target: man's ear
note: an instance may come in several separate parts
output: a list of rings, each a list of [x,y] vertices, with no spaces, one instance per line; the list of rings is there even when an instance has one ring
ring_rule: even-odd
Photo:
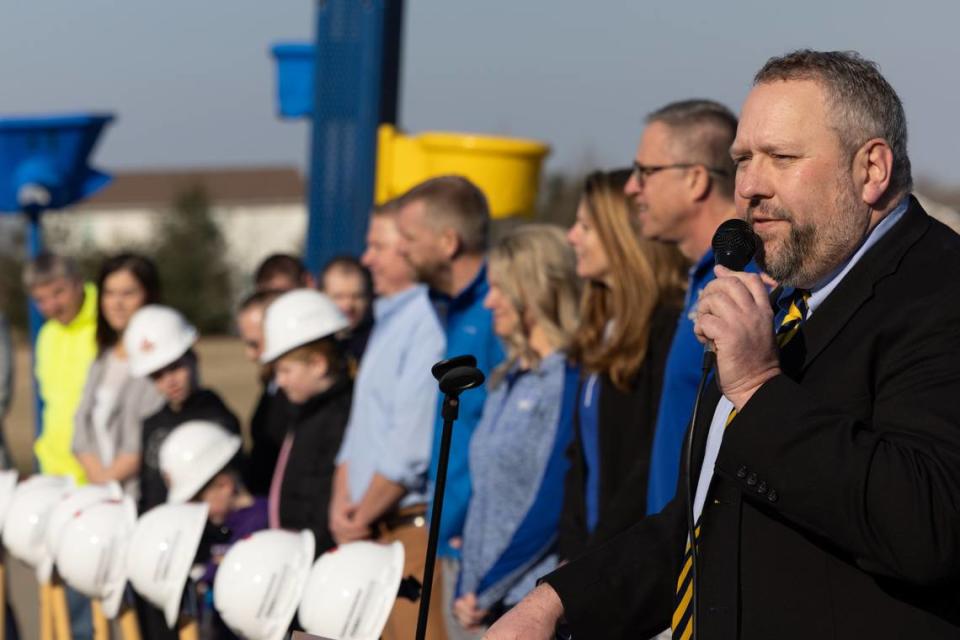
[[[881,138],[875,138],[866,142],[854,155],[853,166],[853,175],[855,183],[861,191],[862,200],[870,206],[874,206],[886,195],[890,185],[894,165],[893,152],[887,141]]]
[[[687,183],[688,191],[693,201],[702,201],[709,195],[711,187],[711,177],[707,168],[702,165],[696,165],[689,170]]]
[[[457,256],[461,250],[461,241],[457,232],[451,227],[446,227],[439,232],[439,243],[442,253],[447,259],[451,260]]]

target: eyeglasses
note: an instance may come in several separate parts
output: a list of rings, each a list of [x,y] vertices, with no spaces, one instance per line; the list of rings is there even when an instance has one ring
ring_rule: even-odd
[[[639,184],[643,185],[650,176],[661,171],[672,169],[690,169],[698,166],[702,166],[709,172],[720,176],[724,176],[728,175],[726,170],[709,167],[700,163],[678,163],[666,165],[643,165],[634,161],[632,164],[633,173],[632,174]]]

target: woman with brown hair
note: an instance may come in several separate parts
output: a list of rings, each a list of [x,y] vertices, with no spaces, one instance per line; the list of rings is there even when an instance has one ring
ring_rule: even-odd
[[[576,219],[567,236],[577,256],[577,274],[586,281],[581,301],[581,320],[571,346],[570,355],[581,366],[582,374],[574,418],[574,438],[568,453],[571,465],[567,474],[559,543],[561,558],[572,559],[593,545],[609,539],[645,515],[646,489],[651,448],[665,364],[681,304],[687,263],[675,247],[641,238],[623,190],[630,170],[598,172],[588,175]]]
[[[164,401],[148,380],[132,375],[122,336],[133,315],[144,306],[158,303],[160,296],[159,272],[151,259],[132,253],[122,253],[104,260],[96,283],[99,296],[96,335],[98,356],[89,369],[83,393],[75,413],[72,449],[90,483],[105,484],[114,481],[122,484],[127,492],[136,497],[139,488],[137,478],[142,460],[141,440],[143,419],[161,409]]]

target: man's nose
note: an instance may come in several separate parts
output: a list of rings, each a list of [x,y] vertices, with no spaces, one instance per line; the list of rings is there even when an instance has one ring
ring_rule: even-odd
[[[632,171],[624,187],[624,193],[628,198],[639,194],[642,190],[643,186],[637,176],[637,171]]]
[[[739,197],[749,202],[757,201],[771,197],[773,193],[772,183],[769,178],[767,170],[762,159],[754,159],[748,162],[741,163],[736,170],[736,192]]]

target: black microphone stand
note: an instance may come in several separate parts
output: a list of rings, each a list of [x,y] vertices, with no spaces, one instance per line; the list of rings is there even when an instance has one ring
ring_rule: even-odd
[[[437,363],[432,369],[432,373],[439,382],[439,387],[444,396],[441,412],[443,423],[437,473],[432,504],[432,510],[416,631],[416,640],[424,640],[425,636],[432,590],[448,463],[454,422],[458,418],[459,408],[459,395],[464,391],[481,385],[485,379],[483,373],[475,367],[476,359],[470,355],[457,357]]]

